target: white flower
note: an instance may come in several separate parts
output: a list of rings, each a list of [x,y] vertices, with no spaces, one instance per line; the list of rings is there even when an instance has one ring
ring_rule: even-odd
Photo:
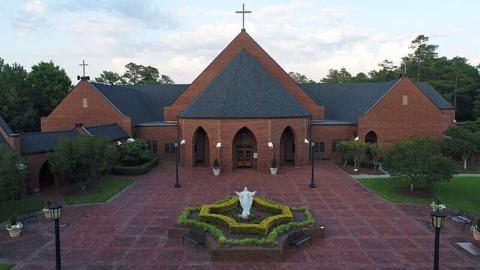
[[[132,138],[129,138],[128,137],[127,142],[133,142],[136,141]]]
[[[123,142],[117,141],[117,145],[121,145],[122,143]]]

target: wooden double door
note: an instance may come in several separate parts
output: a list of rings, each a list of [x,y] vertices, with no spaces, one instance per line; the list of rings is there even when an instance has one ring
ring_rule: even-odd
[[[236,167],[239,168],[252,168],[253,166],[253,162],[254,158],[253,157],[254,153],[252,145],[237,145],[236,150]]]

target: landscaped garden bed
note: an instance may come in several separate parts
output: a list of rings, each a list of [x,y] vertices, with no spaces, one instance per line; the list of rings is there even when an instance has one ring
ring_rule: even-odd
[[[245,219],[240,216],[242,210],[237,196],[231,196],[223,200],[210,204],[203,205],[199,207],[185,208],[178,218],[178,224],[169,229],[169,237],[180,237],[184,235],[192,228],[198,228],[206,231],[211,235],[207,238],[206,245],[210,252],[213,259],[224,259],[234,257],[251,260],[262,258],[281,259],[288,244],[285,244],[288,233],[294,230],[302,229],[320,238],[324,236],[324,228],[316,225],[311,211],[306,207],[295,208],[275,203],[259,196],[254,197],[250,215]]]
[[[42,200],[39,195],[34,195],[23,199],[0,203],[0,222],[7,220],[10,216],[15,215],[19,216],[23,214],[34,212],[42,209],[43,205]]]
[[[158,163],[158,158],[154,158],[140,165],[132,166],[125,166],[119,165],[115,166],[111,169],[114,174],[125,175],[141,175],[146,173],[156,166]]]
[[[84,191],[80,190],[74,186],[69,189],[64,191],[64,199],[66,203],[71,204],[93,203],[102,202],[106,201],[116,194],[121,191],[132,183],[134,179],[126,178],[121,178],[112,176],[108,176],[96,181],[92,181]]]

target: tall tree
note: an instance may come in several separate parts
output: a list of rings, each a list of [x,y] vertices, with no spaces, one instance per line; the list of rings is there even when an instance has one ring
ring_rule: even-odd
[[[289,72],[288,74],[298,83],[314,83],[316,82],[310,79],[305,75],[301,74],[297,72]]]
[[[21,132],[34,130],[39,125],[34,121],[38,119],[37,113],[33,108],[33,102],[30,93],[30,87],[26,80],[28,72],[23,67],[18,64],[14,64],[10,65],[5,63],[3,59],[0,58],[0,114],[9,124],[15,132]]]
[[[113,85],[119,85],[126,84],[126,82],[122,76],[115,72],[109,71],[103,71],[100,75],[100,76],[95,78],[95,81],[101,83]]]
[[[416,64],[417,81],[420,81],[422,69],[426,65],[428,65],[431,60],[437,57],[436,49],[438,48],[438,45],[428,44],[429,37],[423,35],[419,35],[412,41],[409,48],[413,50],[413,53],[408,56],[413,59]]]
[[[378,81],[378,82],[398,79],[400,74],[398,68],[398,66],[395,66],[391,60],[386,59],[382,62],[378,64],[379,68],[379,70],[373,70],[369,72],[370,80],[373,81]]]
[[[142,76],[141,74],[144,67],[145,66],[134,64],[136,63],[130,62],[132,63],[129,63],[125,66],[126,70],[123,76],[123,78],[125,78],[128,84],[132,84],[134,85],[138,84],[142,82]]]
[[[326,77],[321,80],[321,82],[328,83],[345,83],[352,82],[352,76],[343,66],[340,70],[334,69],[330,69]]]
[[[27,79],[29,86],[31,86],[31,92],[33,107],[38,113],[40,117],[48,115],[60,102],[68,93],[72,87],[72,83],[64,70],[51,61],[49,62],[42,62],[32,67],[32,71],[28,74]]]

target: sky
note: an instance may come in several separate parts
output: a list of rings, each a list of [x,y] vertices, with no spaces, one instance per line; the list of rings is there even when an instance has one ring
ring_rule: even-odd
[[[0,57],[8,63],[19,63],[28,69],[40,61],[52,61],[66,71],[74,83],[83,70],[79,65],[84,60],[88,63],[87,74],[94,79],[105,69],[123,73],[125,65],[130,62],[157,67],[161,74],[167,74],[177,83],[191,83],[241,30],[241,15],[235,14],[235,10],[241,10],[243,2],[252,13],[246,15],[245,29],[285,70],[299,72],[316,81],[324,77],[331,68],[338,69],[344,67],[352,73],[367,72],[385,59],[389,59],[398,65],[402,57],[409,53],[409,44],[419,33],[430,37],[431,43],[439,45],[439,55],[449,57],[460,56],[468,59],[471,64],[480,65],[480,15],[480,0],[447,1],[443,0],[363,1],[260,0],[252,1],[188,1],[184,0],[166,1],[142,0],[0,0]]]

